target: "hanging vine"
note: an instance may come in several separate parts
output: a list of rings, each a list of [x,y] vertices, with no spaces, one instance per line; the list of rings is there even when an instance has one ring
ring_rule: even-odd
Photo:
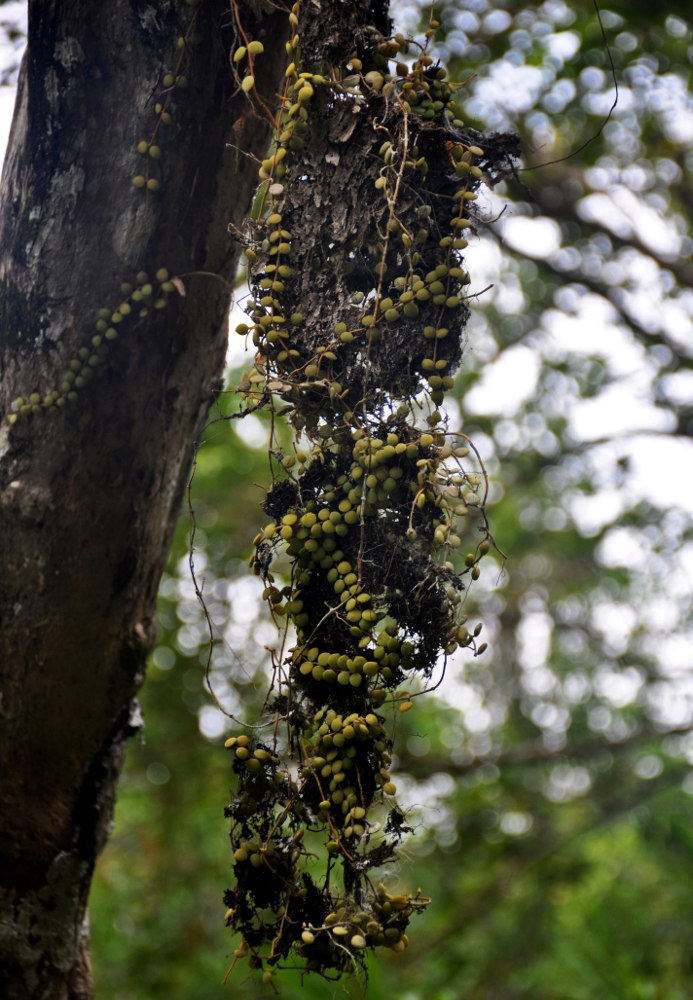
[[[384,3],[304,0],[291,8],[285,89],[278,110],[259,106],[277,125],[272,150],[263,162],[252,219],[243,234],[250,292],[247,321],[236,329],[257,348],[254,363],[239,387],[247,412],[262,404],[272,411],[271,482],[263,506],[270,521],[255,538],[252,566],[265,583],[264,597],[283,637],[266,706],[275,723],[228,739],[237,785],[228,814],[236,885],[225,893],[227,924],[243,936],[234,961],[245,956],[269,983],[278,967],[292,966],[334,977],[361,966],[369,949],[406,949],[408,922],[430,902],[420,895],[394,894],[372,874],[392,857],[407,828],[390,771],[396,714],[411,709],[414,697],[405,686],[430,686],[435,668],[459,647],[484,652],[461,607],[470,582],[479,576],[479,561],[495,544],[486,517],[487,480],[468,438],[449,430],[441,406],[462,356],[470,280],[463,257],[481,179],[492,185],[514,167],[516,136],[479,134],[463,126],[453,84],[427,51],[438,24],[432,19],[422,44],[393,33]],[[241,88],[254,100],[255,67],[264,50],[260,40],[248,41],[236,7],[239,43],[233,57]],[[282,418],[294,431],[292,450],[283,450],[275,428]]]

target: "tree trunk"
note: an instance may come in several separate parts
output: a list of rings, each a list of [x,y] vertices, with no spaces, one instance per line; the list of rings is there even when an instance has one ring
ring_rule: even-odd
[[[0,202],[0,532],[4,555],[0,587],[0,995],[4,998],[86,999],[92,995],[85,915],[93,864],[109,833],[115,789],[128,736],[137,726],[136,700],[152,638],[155,597],[196,441],[220,382],[225,350],[225,321],[238,248],[227,234],[228,223],[242,224],[258,176],[255,161],[226,147],[231,142],[258,156],[268,146],[269,124],[235,82],[229,62],[233,15],[226,0],[207,0],[198,8],[178,2],[35,0],[29,12],[29,47],[23,64]],[[58,391],[81,347],[90,351],[99,309],[114,310],[124,298],[120,284],[162,267],[182,278],[187,294],[172,293],[167,307],[124,319],[107,355],[72,404],[8,419],[13,399]],[[269,98],[276,90],[287,20],[248,2],[237,4],[247,36],[263,40],[266,52],[257,63]],[[186,74],[188,86],[170,91],[171,124],[160,125],[155,140],[163,155],[148,165],[161,191],[136,190],[131,177],[144,172],[147,158],[135,151],[139,140],[149,140],[157,122],[156,103],[167,101],[162,79],[168,71]],[[200,44],[177,48],[193,17]]]

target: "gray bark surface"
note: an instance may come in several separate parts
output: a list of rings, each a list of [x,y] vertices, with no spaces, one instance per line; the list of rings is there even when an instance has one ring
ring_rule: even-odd
[[[116,308],[122,282],[165,265],[172,275],[201,271],[220,276],[185,276],[187,295],[125,328],[103,365],[70,407],[0,427],[0,997],[27,1000],[85,1000],[92,995],[85,913],[94,862],[110,830],[115,790],[128,735],[137,727],[135,700],[152,640],[154,603],[193,452],[219,384],[225,352],[225,322],[238,247],[228,236],[228,223],[242,224],[257,180],[256,161],[225,147],[230,142],[262,157],[270,127],[238,87],[229,66],[232,12],[223,0],[204,0],[196,27],[202,37],[185,69],[190,85],[175,94],[172,123],[157,138],[164,154],[156,166],[163,190],[147,198],[130,181],[144,167],[136,142],[151,135],[164,74],[173,66],[193,8],[181,2],[38,0],[30,5],[29,36],[0,196],[0,416],[7,415],[14,397],[57,389],[71,358],[92,337],[99,307]],[[247,2],[238,4],[247,34],[266,44],[260,67],[269,99],[276,89],[286,20]]]

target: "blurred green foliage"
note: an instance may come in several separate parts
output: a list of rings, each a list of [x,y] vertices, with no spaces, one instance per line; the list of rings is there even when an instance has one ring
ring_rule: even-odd
[[[369,997],[414,1000],[685,1000],[693,991],[689,914],[693,885],[693,688],[691,681],[692,506],[681,472],[691,465],[693,318],[690,175],[693,169],[692,20],[686,4],[617,3],[601,10],[619,81],[620,103],[599,136],[564,162],[522,173],[488,199],[478,240],[467,251],[473,291],[495,285],[474,301],[468,349],[450,417],[479,447],[493,484],[489,519],[509,563],[486,568],[471,597],[491,648],[475,661],[453,658],[437,691],[419,699],[397,725],[397,783],[408,824],[416,830],[389,879],[433,897],[433,904],[412,926],[410,949],[370,964]],[[130,748],[117,806],[115,831],[97,870],[90,910],[97,995],[117,1000],[270,995],[243,966],[221,986],[236,943],[224,928],[221,895],[233,876],[223,814],[232,775],[222,746],[226,724],[205,686],[206,625],[186,567],[190,519],[183,515],[162,589],[158,644],[142,695],[146,731]],[[458,0],[434,5],[442,24],[436,41],[454,79],[473,78],[459,95],[470,123],[482,129],[518,129],[530,164],[563,157],[597,133],[613,99],[609,62],[591,3],[550,0],[537,7],[508,0]],[[257,720],[265,697],[272,635],[246,562],[262,517],[259,504],[268,475],[261,414],[242,422],[220,419],[210,425],[199,453],[192,493],[196,519],[195,566],[218,637],[209,671],[212,688],[225,709],[249,721]],[[288,973],[281,979],[284,996],[329,997],[342,987]],[[411,26],[427,17],[429,6],[409,2],[398,13]],[[231,394],[222,401],[220,418],[234,406]]]

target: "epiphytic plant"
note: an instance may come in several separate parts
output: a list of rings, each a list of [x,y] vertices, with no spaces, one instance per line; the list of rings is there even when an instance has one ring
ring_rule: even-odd
[[[275,115],[276,140],[260,168],[260,186],[244,238],[251,298],[238,334],[250,338],[258,351],[239,388],[247,409],[264,404],[294,428],[293,450],[285,453],[274,433],[269,445],[272,482],[263,505],[270,521],[255,539],[252,566],[265,583],[264,595],[283,636],[267,706],[274,720],[266,739],[254,731],[228,739],[238,788],[228,808],[236,885],[225,894],[228,924],[243,935],[235,958],[246,956],[269,983],[276,968],[292,964],[332,976],[357,967],[371,948],[405,949],[409,920],[429,902],[420,895],[394,895],[370,876],[393,856],[404,827],[390,773],[392,738],[386,711],[407,711],[414,702],[403,686],[417,677],[428,683],[438,662],[460,646],[483,652],[461,611],[462,600],[484,554],[495,544],[485,515],[486,475],[467,468],[472,442],[448,429],[440,407],[462,356],[469,277],[463,259],[481,178],[492,184],[513,166],[515,136],[479,134],[463,126],[453,84],[427,51],[438,24],[432,19],[422,45],[393,33],[384,3],[361,1],[323,6],[304,0],[291,8],[285,89]],[[254,58],[262,58],[262,44],[245,38],[232,58],[242,87],[254,100]],[[458,547],[467,551],[459,568],[452,557]]]
[[[98,310],[91,335],[85,331],[84,341],[73,357],[65,359],[65,367],[57,383],[47,392],[33,391],[13,399],[6,420],[11,426],[21,419],[57,413],[62,409],[78,402],[80,391],[107,363],[112,345],[126,329],[130,331],[144,324],[150,311],[166,308],[173,293],[185,295],[185,288],[181,275],[171,275],[166,267],[158,266],[153,274],[143,269],[122,282],[114,297],[115,304],[106,305]],[[155,119],[149,138],[140,140],[133,152],[135,156],[145,156],[143,172],[132,176],[133,187],[144,195],[146,214],[149,199],[163,190],[158,167],[166,144],[164,137],[166,128],[171,125],[175,113],[176,95],[187,89],[188,79],[184,72],[192,47],[203,41],[196,29],[198,11],[194,10],[181,34],[177,37],[172,70],[164,70],[153,104]],[[186,7],[198,8],[203,0],[186,0]]]

